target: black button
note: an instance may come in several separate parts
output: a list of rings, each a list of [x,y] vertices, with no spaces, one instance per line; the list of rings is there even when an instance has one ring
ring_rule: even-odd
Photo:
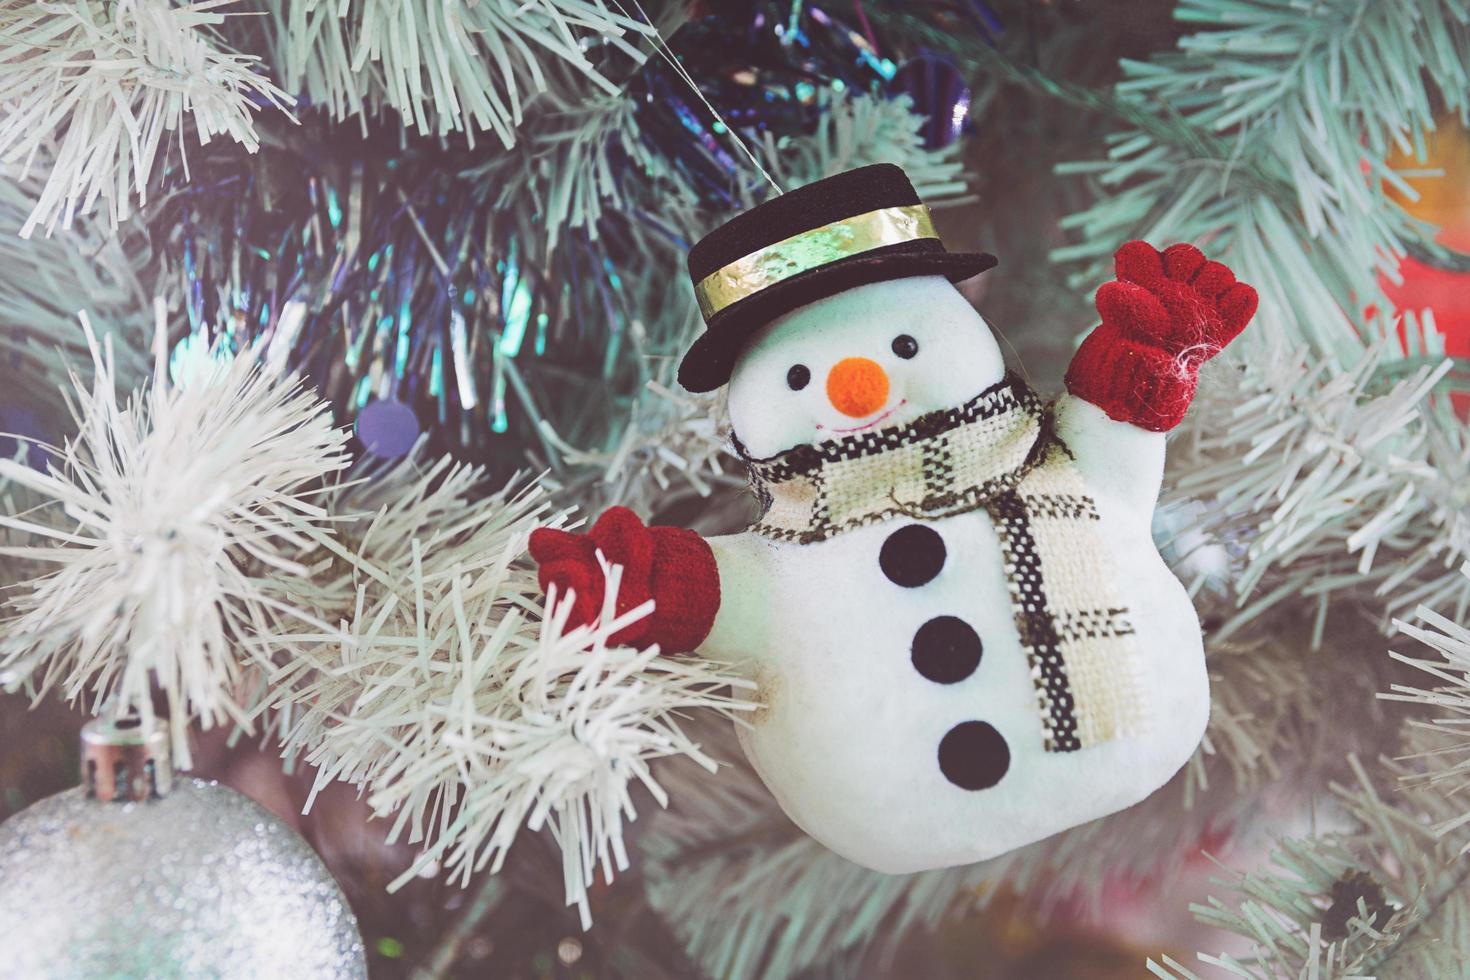
[[[913,665],[922,676],[937,683],[950,684],[962,681],[973,673],[980,663],[982,652],[982,642],[975,630],[966,622],[956,617],[947,615],[933,618],[920,627],[914,637],[911,650]]]
[[[938,575],[945,563],[946,551],[941,535],[928,526],[913,523],[892,533],[882,546],[879,557],[881,569],[888,579],[901,586],[911,588],[926,584]]]
[[[942,772],[949,781],[962,789],[979,790],[994,787],[1004,776],[1009,769],[1010,753],[1004,737],[990,724],[978,721],[966,721],[952,728],[941,741],[938,752],[939,764]]]

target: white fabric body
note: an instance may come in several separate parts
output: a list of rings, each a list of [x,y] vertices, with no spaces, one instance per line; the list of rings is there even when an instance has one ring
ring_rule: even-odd
[[[775,542],[747,532],[711,540],[721,578],[721,609],[703,654],[741,664],[757,682],[762,708],[741,735],[745,751],[784,809],[806,832],[852,861],[884,872],[903,873],[981,861],[1138,802],[1171,778],[1192,754],[1204,732],[1210,702],[1198,619],[1186,592],[1160,558],[1149,531],[1163,467],[1164,436],[1111,420],[1097,407],[1067,396],[1057,406],[1058,432],[1074,455],[1101,517],[1099,532],[1110,552],[1136,634],[1147,722],[1141,733],[1072,752],[1045,752],[1035,688],[1013,617],[999,540],[990,518],[982,509],[930,522],[899,518],[810,544]],[[743,353],[731,381],[730,412],[737,434],[753,457],[770,456],[805,442],[823,442],[869,422],[886,426],[965,402],[1003,377],[1003,360],[988,326],[947,281],[929,276],[868,285],[798,309],[765,328]],[[1011,760],[1001,780],[987,789],[962,789],[942,773],[937,750],[947,731],[965,721],[985,721],[1004,736]],[[918,672],[909,653],[917,628],[935,616],[958,616],[978,633],[984,650],[978,667],[962,681],[942,685]],[[909,589],[889,580],[878,560],[888,536],[911,523],[927,523],[943,540],[946,557],[939,575]],[[852,419],[837,410],[827,398],[824,381],[833,364],[853,356],[881,364],[889,382],[888,401],[868,417]],[[916,339],[919,353],[905,360],[891,350],[899,333]],[[786,384],[791,365],[805,365],[812,381],[797,392]]]

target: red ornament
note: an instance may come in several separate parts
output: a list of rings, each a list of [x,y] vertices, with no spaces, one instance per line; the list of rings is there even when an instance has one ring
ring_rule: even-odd
[[[1395,283],[1385,278],[1381,286],[1396,311],[1432,310],[1436,329],[1443,335],[1445,352],[1451,356],[1470,358],[1470,273],[1435,267],[1413,257],[1405,256],[1400,263],[1399,272],[1403,282]]]
[[[1389,193],[1410,215],[1439,226],[1436,242],[1470,259],[1470,131],[1453,115],[1439,119],[1436,130],[1427,136],[1425,159],[1402,153],[1389,158],[1390,165],[1399,170],[1441,170],[1443,176],[1405,177],[1418,196],[1414,200],[1392,188]],[[1458,358],[1470,358],[1470,272],[1440,267],[1417,257],[1405,256],[1399,264],[1400,283],[1384,277],[1381,286],[1396,312],[1432,310],[1436,329],[1443,336],[1445,353]],[[1470,409],[1470,395],[1455,393],[1454,402],[1462,416]],[[1401,323],[1399,328],[1407,350],[1406,328]]]

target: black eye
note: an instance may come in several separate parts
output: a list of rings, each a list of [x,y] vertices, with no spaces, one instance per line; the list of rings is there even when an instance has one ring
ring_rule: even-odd
[[[792,366],[789,370],[787,376],[787,384],[793,390],[800,390],[807,386],[810,380],[811,376],[809,369],[805,365],[798,364]]]
[[[912,359],[918,352],[918,344],[915,338],[906,334],[898,335],[892,342],[891,347],[896,355],[904,359]]]

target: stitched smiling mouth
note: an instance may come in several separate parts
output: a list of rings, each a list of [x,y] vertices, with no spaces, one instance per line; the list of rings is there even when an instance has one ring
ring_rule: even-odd
[[[899,402],[869,422],[852,428],[829,428],[817,423],[816,428],[843,434],[848,434],[866,430],[875,426],[885,420],[906,404],[906,399],[901,399]]]

